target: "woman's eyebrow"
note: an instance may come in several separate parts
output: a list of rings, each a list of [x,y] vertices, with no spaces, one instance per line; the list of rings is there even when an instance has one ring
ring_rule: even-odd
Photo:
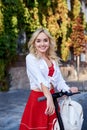
[[[35,40],[43,40],[39,38],[38,38]],[[42,38],[47,40],[49,38]]]
[[[37,40],[36,38],[36,42],[38,40],[42,40],[39,38]]]

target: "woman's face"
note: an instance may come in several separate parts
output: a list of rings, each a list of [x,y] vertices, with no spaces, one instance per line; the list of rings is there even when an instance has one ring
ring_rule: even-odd
[[[47,51],[49,47],[49,39],[47,35],[43,32],[41,32],[38,36],[35,41],[35,47],[37,51],[37,53],[42,54],[46,54]]]

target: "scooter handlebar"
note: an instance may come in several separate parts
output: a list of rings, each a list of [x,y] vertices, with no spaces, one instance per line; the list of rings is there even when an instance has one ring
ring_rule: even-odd
[[[55,99],[61,97],[65,95],[67,96],[71,96],[76,94],[80,94],[80,92],[73,92],[75,93],[64,91],[66,92],[60,91],[62,92],[57,92],[53,94],[52,95],[53,99]],[[44,96],[41,97],[40,98],[39,96],[38,101],[42,101],[46,100],[46,97]]]

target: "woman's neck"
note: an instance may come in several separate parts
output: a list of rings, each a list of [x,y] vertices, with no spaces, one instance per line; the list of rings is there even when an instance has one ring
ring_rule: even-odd
[[[37,53],[38,56],[44,59],[48,57],[46,53]]]

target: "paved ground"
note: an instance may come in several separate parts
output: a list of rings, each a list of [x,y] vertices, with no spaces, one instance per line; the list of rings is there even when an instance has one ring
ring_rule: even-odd
[[[5,93],[0,92],[0,130],[18,130],[22,114],[26,103],[29,95],[29,91],[30,93],[29,89],[25,90],[21,89],[17,90],[12,90],[8,92],[3,92]],[[78,102],[82,104],[83,108],[84,116],[84,121],[83,125],[82,130],[87,130],[87,92],[81,92],[81,94],[76,95],[71,98],[73,98],[78,101]]]
[[[24,108],[27,100],[28,99],[29,91],[30,90],[14,90],[12,91],[7,92],[3,93],[0,93],[0,130],[18,130],[19,124],[23,111]]]

